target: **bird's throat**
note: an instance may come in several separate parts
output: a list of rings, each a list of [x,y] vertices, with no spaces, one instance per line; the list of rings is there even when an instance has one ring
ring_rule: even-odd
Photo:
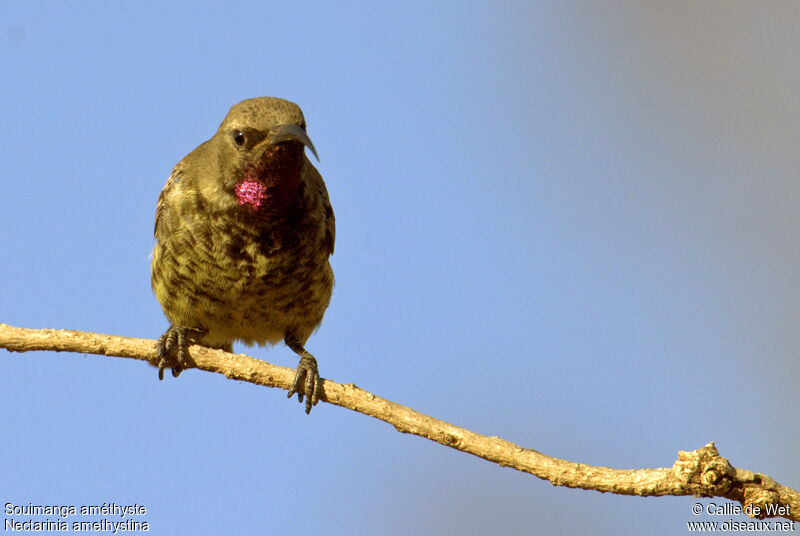
[[[302,148],[286,147],[281,145],[265,152],[257,164],[246,169],[245,177],[234,185],[234,191],[239,205],[250,210],[258,216],[272,218],[285,213],[288,208],[297,198],[299,194],[303,161]]]
[[[264,183],[256,179],[251,178],[248,178],[235,184],[235,192],[239,205],[246,206],[256,211],[266,205],[269,197],[268,188]]]

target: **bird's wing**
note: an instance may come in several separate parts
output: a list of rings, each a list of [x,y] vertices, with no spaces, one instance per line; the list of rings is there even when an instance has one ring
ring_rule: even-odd
[[[180,181],[183,174],[183,160],[174,167],[159,196],[157,203],[154,230],[154,235],[157,239],[162,236],[171,231],[171,216],[167,213],[168,205],[167,198],[174,194],[176,190],[176,186]]]
[[[324,244],[329,254],[332,255],[334,251],[335,237],[335,217],[325,184],[322,180],[320,180],[325,216],[325,233]]]
[[[315,205],[314,210],[322,209],[324,220],[324,236],[321,243],[330,256],[334,253],[335,233],[335,217],[324,180],[316,168],[306,159],[306,169],[304,179],[306,182],[306,187],[310,188],[311,194],[315,200]]]
[[[330,255],[332,255],[334,251],[335,235],[335,218],[332,206],[327,196],[327,192],[326,191],[325,202],[326,228],[325,244]]]

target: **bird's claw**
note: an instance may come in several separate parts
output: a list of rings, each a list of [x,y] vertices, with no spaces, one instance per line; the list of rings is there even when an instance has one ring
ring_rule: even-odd
[[[188,352],[188,346],[204,334],[204,330],[172,325],[159,339],[157,344],[159,376],[159,380],[164,380],[164,368],[171,368],[172,377],[178,377],[183,370],[193,365],[193,363]]]
[[[295,377],[288,393],[289,399],[297,392],[299,402],[302,403],[305,397],[305,412],[309,414],[313,406],[317,404],[322,394],[322,380],[319,375],[317,361],[310,353],[304,352],[297,367]]]

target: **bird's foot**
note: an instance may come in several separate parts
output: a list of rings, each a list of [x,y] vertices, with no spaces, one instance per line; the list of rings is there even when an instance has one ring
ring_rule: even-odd
[[[322,379],[319,374],[317,362],[313,355],[302,349],[300,360],[296,370],[296,374],[288,395],[289,399],[297,392],[299,402],[303,402],[305,395],[305,412],[309,414],[313,406],[317,404],[322,394]]]
[[[205,334],[205,330],[196,328],[189,328],[182,326],[171,325],[169,329],[160,337],[157,343],[158,361],[157,365],[159,369],[159,380],[163,380],[165,368],[171,368],[172,376],[177,378],[182,370],[194,365],[188,353],[188,346],[198,340]]]

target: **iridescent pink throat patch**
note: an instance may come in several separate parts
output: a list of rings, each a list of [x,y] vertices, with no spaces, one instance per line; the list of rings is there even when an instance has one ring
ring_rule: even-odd
[[[248,205],[254,209],[258,209],[264,205],[268,196],[266,185],[256,180],[245,180],[238,182],[235,186],[235,192],[239,205]]]

